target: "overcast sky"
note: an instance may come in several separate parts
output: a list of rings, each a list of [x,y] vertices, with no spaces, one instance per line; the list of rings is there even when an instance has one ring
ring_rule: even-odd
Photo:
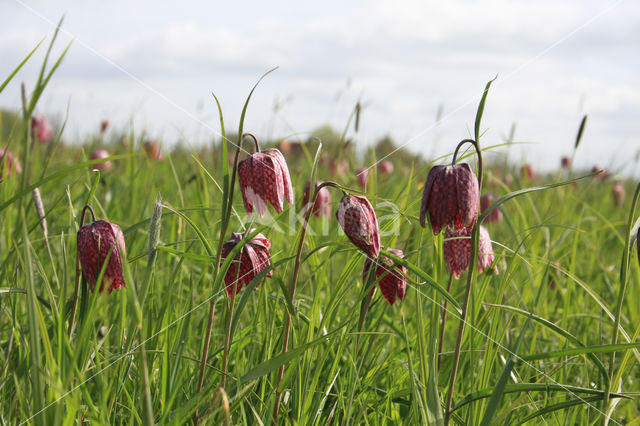
[[[482,146],[502,143],[516,122],[515,141],[531,143],[510,150],[510,158],[519,161],[523,156],[545,170],[558,167],[560,155],[570,154],[582,114],[589,113],[589,121],[575,162],[587,168],[597,164],[613,169],[632,168],[640,140],[640,3],[631,0],[611,1],[350,1],[295,2],[274,0],[255,2],[185,1],[166,4],[155,1],[49,1],[0,0],[0,80],[4,79],[41,38],[49,40],[60,17],[66,15],[57,53],[72,39],[72,47],[39,104],[37,112],[60,119],[69,105],[68,140],[76,140],[96,131],[105,117],[121,128],[133,121],[136,130],[170,143],[185,139],[193,145],[216,138],[219,128],[212,90],[222,102],[227,128],[234,129],[247,93],[262,73],[275,66],[280,67],[260,84],[249,108],[245,128],[266,139],[274,137],[304,138],[318,125],[329,124],[341,131],[359,98],[365,105],[356,142],[362,149],[386,134],[427,158],[452,151],[458,141],[470,135],[479,98],[486,82],[498,74],[488,99],[483,122]],[[0,108],[19,107],[19,81],[32,86],[45,49],[39,53],[0,96]],[[444,117],[437,127],[434,121],[441,106]]]

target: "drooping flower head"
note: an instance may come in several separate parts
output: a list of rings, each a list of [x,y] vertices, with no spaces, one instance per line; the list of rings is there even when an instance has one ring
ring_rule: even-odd
[[[90,159],[93,160],[99,159],[108,158],[110,155],[107,150],[103,149],[95,149],[91,155]],[[94,169],[105,171],[108,171],[112,169],[113,165],[111,161],[105,161],[105,162],[94,164],[91,166],[93,170]]]
[[[370,257],[377,258],[380,250],[380,241],[378,224],[376,214],[367,198],[363,196],[358,196],[345,193],[340,202],[336,215],[338,222],[351,242]]]
[[[320,190],[312,207],[312,214],[320,218],[323,214],[329,219],[331,212],[331,205],[330,207],[331,200],[330,193],[327,187],[322,187]],[[307,182],[305,186],[302,203],[304,208],[309,208],[310,198],[314,193],[310,190],[310,182]],[[315,186],[317,187],[323,182],[317,181]]]
[[[527,163],[521,167],[521,175],[523,179],[532,180],[536,177],[536,173],[534,168],[532,164],[528,163]]]
[[[155,140],[149,140],[143,143],[143,147],[149,158],[153,160],[158,160],[158,161],[163,159],[163,157],[160,144]]]
[[[591,173],[597,173],[594,177],[601,180],[605,180],[609,177],[609,173],[604,169],[597,165],[594,165],[591,170]]]
[[[383,160],[379,165],[379,172],[382,174],[389,174],[393,172],[394,171],[394,167],[393,163],[389,160]]]
[[[571,159],[567,156],[563,156],[561,159],[561,167],[564,169],[569,169],[571,166]]]
[[[482,196],[480,200],[481,212],[483,212],[495,201],[499,199],[497,195],[493,193],[489,193]],[[501,223],[503,216],[503,214],[500,208],[495,208],[485,219],[486,222],[494,222]]]
[[[6,176],[7,178],[11,176],[12,172],[14,172],[18,174],[22,174],[22,170],[21,165],[18,158],[14,156],[11,150],[5,149],[5,147],[0,147],[0,181]]]
[[[362,167],[358,167],[355,172],[357,178],[358,184],[362,187],[366,187],[368,180],[368,169]]]
[[[616,207],[621,207],[623,204],[626,193],[624,185],[621,181],[616,181],[616,182],[612,188],[612,196],[613,196]]]
[[[479,199],[479,187],[478,180],[468,164],[464,163],[451,166],[434,166],[430,171],[425,182],[420,213],[420,224],[424,227],[427,213],[434,235],[439,234],[443,227],[449,226],[457,230],[464,228],[471,229],[477,220]]]
[[[230,298],[234,295],[234,287],[237,294],[243,286],[247,285],[264,269],[270,265],[271,256],[269,251],[271,244],[263,234],[259,233],[243,246],[239,253],[236,254],[226,273],[224,280],[227,293]],[[224,243],[221,254],[221,259],[226,259],[232,250],[243,238],[243,234],[233,232],[230,240]],[[270,277],[273,275],[273,271],[269,271],[265,276]],[[254,233],[255,229],[249,229],[248,234]]]
[[[460,277],[461,273],[467,269],[469,265],[471,256],[471,231],[465,228],[456,231],[448,227],[445,232],[445,239],[443,245],[444,254],[447,271],[451,272],[456,279]],[[485,227],[480,225],[478,251],[478,272],[481,273],[493,263],[494,259],[494,254],[489,233]],[[494,267],[493,272],[498,273],[497,267]]]
[[[47,120],[45,116],[32,116],[31,127],[32,135],[37,138],[37,140],[43,143],[48,143],[52,139],[53,131]]]
[[[382,294],[389,304],[393,304],[398,299],[403,300],[406,292],[408,270],[405,266],[398,264],[386,257],[382,257],[374,260],[368,257],[365,260],[363,272],[363,282],[366,283],[372,263],[376,264],[375,276],[371,279],[379,279],[378,283]],[[401,250],[393,249],[386,249],[391,253],[403,259],[404,255]],[[376,290],[374,286],[372,293]]]
[[[109,293],[114,289],[119,290],[121,286],[126,286],[123,272],[122,257],[126,252],[124,236],[119,226],[104,220],[98,220],[81,227],[77,234],[77,253],[83,274],[93,291],[100,272],[109,253],[109,258],[99,291],[102,292],[106,287]]]
[[[255,208],[260,217],[265,215],[268,200],[279,214],[283,211],[285,197],[289,204],[294,204],[294,199],[291,181],[288,168],[285,159],[279,150],[274,148],[250,154],[247,159],[240,162],[238,166],[238,178],[246,211],[250,216]]]

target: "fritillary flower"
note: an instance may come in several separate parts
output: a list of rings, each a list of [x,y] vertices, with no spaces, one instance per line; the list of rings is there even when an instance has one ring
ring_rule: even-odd
[[[126,252],[124,236],[119,226],[104,220],[99,220],[83,226],[77,232],[77,253],[83,274],[93,292],[98,277],[106,259],[109,254],[108,263],[100,287],[100,293],[106,288],[110,294],[113,289],[118,290],[125,285],[122,262],[122,257]]]
[[[247,285],[262,271],[270,265],[271,257],[269,250],[271,246],[270,242],[263,234],[259,233],[244,245],[239,253],[235,255],[234,260],[230,265],[224,278],[227,293],[230,298],[234,295],[234,287],[237,294],[243,286]],[[230,240],[224,243],[221,254],[221,259],[226,259],[232,250],[243,238],[243,234],[233,232]],[[266,276],[271,277],[274,271],[269,271]],[[250,229],[247,234],[253,233],[256,229]]]
[[[478,180],[468,164],[464,163],[451,166],[436,166],[431,169],[425,182],[420,213],[420,223],[424,227],[427,213],[434,235],[439,234],[443,227],[449,226],[457,230],[464,228],[471,229],[477,220],[479,199],[479,189]]]
[[[351,242],[370,257],[377,258],[380,250],[380,241],[378,224],[376,214],[367,198],[363,196],[357,196],[345,193],[341,200],[336,214],[338,222]]]
[[[408,268],[396,263],[387,257],[383,257],[373,260],[368,257],[365,260],[363,274],[363,282],[366,283],[371,265],[375,262],[376,267],[374,279],[378,279],[378,285],[383,296],[389,304],[393,305],[396,299],[403,300],[406,292]],[[398,257],[403,258],[404,254],[401,250],[393,249],[386,250]],[[374,286],[372,293],[376,290]]]

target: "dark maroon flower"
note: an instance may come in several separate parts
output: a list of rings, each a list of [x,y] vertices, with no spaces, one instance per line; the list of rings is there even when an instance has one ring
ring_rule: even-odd
[[[358,184],[362,187],[366,187],[368,179],[368,169],[362,167],[358,167],[355,172],[358,182]]]
[[[97,149],[93,151],[93,152],[90,158],[92,160],[107,158],[111,155],[104,149]],[[111,161],[107,161],[91,165],[92,169],[96,169],[100,170],[107,171],[111,170],[113,165]]]
[[[254,207],[261,218],[266,211],[267,202],[268,200],[279,214],[283,211],[285,198],[292,205],[294,201],[292,186],[288,168],[285,160],[280,151],[276,149],[269,149],[264,151],[251,154],[244,160],[239,163],[238,170],[238,177],[246,212],[251,215]]]
[[[462,272],[468,268],[471,255],[471,231],[465,228],[455,231],[448,227],[445,232],[445,239],[443,245],[444,254],[447,271],[452,272],[455,278],[459,278]],[[494,262],[494,256],[491,241],[489,234],[485,227],[480,226],[479,237],[478,260],[478,270],[480,274]],[[492,271],[498,273],[497,266]]]
[[[379,172],[382,174],[389,174],[393,172],[394,171],[394,167],[393,163],[389,160],[383,160],[379,165]]]
[[[327,187],[322,187],[319,192],[315,201],[312,208],[312,212],[316,217],[320,217],[324,214],[329,219],[331,212],[331,205],[330,207],[331,200],[330,193]],[[310,182],[307,182],[305,186],[303,197],[303,208],[309,208],[310,198],[313,194],[310,190]],[[316,184],[316,189],[322,182],[318,181]]]
[[[160,144],[155,140],[149,140],[144,142],[143,146],[145,151],[150,159],[154,160],[158,160],[158,161],[163,159],[163,157]]]
[[[48,143],[52,139],[53,131],[47,120],[44,116],[34,116],[32,118],[31,127],[32,135],[36,137],[38,141],[44,143]]]
[[[499,199],[497,195],[493,193],[489,193],[482,196],[480,200],[481,212],[483,212],[495,201]],[[503,214],[500,208],[495,208],[485,219],[486,222],[494,222],[501,223],[503,216]]]
[[[224,278],[226,290],[229,297],[233,296],[233,292],[236,287],[236,295],[243,286],[247,285],[263,270],[270,265],[271,256],[269,251],[271,244],[263,234],[259,233],[244,245],[239,253],[235,255],[233,262],[230,265]],[[221,259],[226,259],[232,250],[243,238],[243,234],[233,232],[230,240],[224,243],[221,254]],[[270,277],[273,275],[273,271],[269,271],[265,276]],[[253,233],[256,230],[250,229],[247,234]]]
[[[90,286],[91,290],[94,290],[95,284],[109,252],[111,252],[100,287],[100,293],[106,287],[109,293],[114,289],[118,290],[122,286],[126,286],[123,273],[122,258],[126,251],[124,236],[119,226],[104,220],[99,220],[92,223],[82,226],[77,233],[77,252],[83,274]]]
[[[22,170],[21,165],[18,158],[13,156],[12,150],[5,149],[5,147],[0,147],[0,182],[5,175],[7,178],[11,176],[12,172],[19,174],[21,174]],[[4,174],[6,169],[6,175]]]
[[[571,166],[571,159],[568,157],[567,156],[563,156],[561,159],[561,167],[564,169],[569,169]]]
[[[386,257],[379,258],[375,261],[368,257],[365,260],[363,274],[363,282],[366,284],[371,265],[374,261],[376,264],[375,276],[371,279],[379,279],[378,283],[383,296],[391,306],[397,299],[403,300],[406,292],[408,269],[404,266],[396,263]],[[401,258],[405,258],[402,250],[393,249],[388,249],[389,252]],[[370,291],[373,294],[375,287]]]
[[[351,242],[370,257],[377,258],[379,254],[380,246],[380,241],[378,224],[375,212],[367,198],[363,196],[357,196],[345,193],[341,200],[336,214],[338,222]]]
[[[477,178],[467,163],[450,166],[434,166],[430,171],[425,182],[420,215],[420,223],[425,228],[425,219],[428,215],[430,224],[435,235],[439,234],[444,226],[450,226],[458,230],[464,228],[471,229],[477,220],[479,199],[479,187]]]

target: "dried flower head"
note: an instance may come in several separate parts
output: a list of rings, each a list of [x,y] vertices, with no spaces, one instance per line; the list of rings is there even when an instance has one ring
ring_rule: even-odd
[[[378,224],[376,214],[367,198],[363,196],[357,196],[345,193],[339,204],[336,214],[338,222],[351,242],[370,257],[377,258],[380,250],[380,241]]]
[[[243,246],[239,253],[236,254],[226,273],[224,280],[227,293],[230,298],[234,295],[234,287],[237,294],[243,286],[248,285],[259,273],[270,265],[271,256],[269,251],[271,244],[263,234],[259,233]],[[243,234],[233,232],[230,240],[224,243],[221,254],[221,259],[226,259],[235,246],[243,239]],[[265,275],[270,278],[274,272],[270,271]],[[250,229],[247,234],[253,233],[256,230]]]
[[[467,163],[450,166],[434,166],[430,171],[425,182],[420,213],[420,223],[425,228],[425,219],[428,213],[429,222],[435,235],[439,234],[444,226],[450,226],[457,230],[464,228],[471,229],[477,220],[479,199],[479,185],[475,175]]]
[[[375,276],[371,279],[378,279],[378,283],[382,294],[389,304],[394,304],[397,298],[403,301],[406,291],[408,269],[404,266],[396,263],[385,256],[374,260],[368,257],[365,260],[363,274],[363,282],[366,283],[372,263],[376,264]],[[401,258],[405,258],[402,250],[393,249],[386,249],[391,253]],[[372,293],[376,290],[374,286]]]
[[[109,293],[115,288],[117,290],[126,285],[123,272],[122,256],[126,253],[124,236],[119,226],[104,220],[99,220],[80,227],[77,236],[77,252],[83,274],[93,291],[97,280],[108,254],[109,258],[100,288],[101,293],[106,287]]]
[[[239,163],[238,170],[238,177],[245,208],[248,214],[252,214],[254,207],[260,217],[265,215],[268,200],[278,213],[283,211],[285,197],[289,204],[294,203],[292,186],[288,168],[285,160],[280,151],[276,149],[269,149],[264,151],[251,154],[244,160]]]

